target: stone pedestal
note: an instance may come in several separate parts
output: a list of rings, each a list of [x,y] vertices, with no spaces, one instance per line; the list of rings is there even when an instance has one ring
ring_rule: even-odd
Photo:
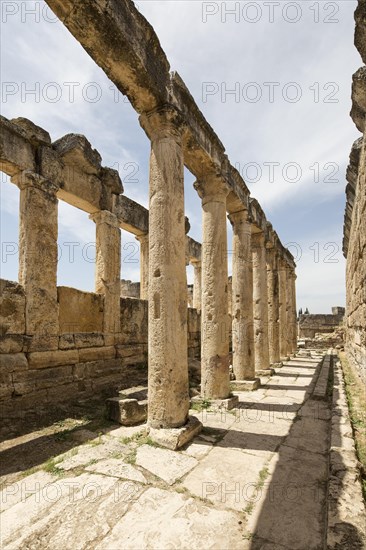
[[[95,289],[96,293],[104,294],[104,334],[111,334],[119,333],[121,329],[120,320],[120,288],[121,266],[121,233],[118,222],[117,217],[109,211],[101,211],[89,216],[96,223],[96,260]]]
[[[191,261],[194,268],[194,274],[193,297],[193,307],[199,312],[201,311],[201,307],[202,285],[202,265],[200,261]]]
[[[145,235],[137,236],[136,238],[140,243],[140,300],[148,300],[149,271],[149,234]]]
[[[187,346],[187,292],[185,251],[186,247],[184,205],[184,170],[182,144],[182,126],[179,114],[172,108],[166,107],[141,116],[140,121],[151,141],[149,192],[149,282],[148,290],[149,308],[149,331],[148,422],[151,437],[164,445],[165,437],[158,438],[161,431],[184,427],[188,422],[189,397]],[[177,435],[176,444],[184,439]],[[194,431],[190,430],[189,437],[193,437]]]
[[[19,283],[24,287],[26,300],[25,311],[26,334],[46,339],[53,336],[57,341],[58,337],[57,267],[58,251],[57,247],[58,227],[58,201],[56,195],[58,187],[44,178],[32,172],[25,171],[11,179],[20,189],[19,247]],[[57,342],[55,346],[50,344],[51,349],[57,349]]]
[[[233,228],[232,287],[232,336],[233,358],[233,371],[236,379],[235,383],[237,386],[244,381],[252,381],[252,386],[258,387],[260,380],[255,378],[254,345],[253,308],[253,275],[252,260],[251,237],[251,226],[248,220],[248,213],[245,209],[240,211],[230,214],[229,219]]]
[[[202,321],[201,340],[201,395],[203,399],[227,399],[230,393],[229,352],[228,282],[227,251],[226,200],[228,192],[225,183],[217,176],[208,176],[205,181],[196,182],[195,187],[202,199],[203,219],[202,258],[202,292],[201,317]]]
[[[252,233],[252,250],[253,272],[253,306],[254,328],[255,369],[256,373],[265,371],[270,368],[269,359],[268,326],[267,278],[265,239],[263,233]]]
[[[279,281],[277,265],[277,254],[275,248],[268,248],[266,252],[267,270],[268,311],[268,325],[269,347],[269,360],[271,365],[278,365],[280,362],[280,349],[279,326]]]

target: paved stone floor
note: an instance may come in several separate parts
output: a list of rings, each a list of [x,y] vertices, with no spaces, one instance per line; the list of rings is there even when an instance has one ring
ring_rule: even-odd
[[[240,399],[239,408],[233,411],[191,410],[204,424],[203,432],[181,452],[173,452],[153,445],[142,426],[132,428],[112,427],[100,434],[81,429],[76,433],[80,442],[85,441],[46,463],[39,469],[21,474],[8,471],[1,494],[1,540],[3,549],[103,549],[107,550],[144,549],[193,549],[309,550],[326,548],[331,434],[331,395],[321,400],[311,398],[320,373],[321,357],[314,353],[312,357],[301,355],[287,362],[269,379],[262,378],[262,386],[258,391],[238,393]],[[348,542],[331,548],[363,548],[364,542],[354,526]]]

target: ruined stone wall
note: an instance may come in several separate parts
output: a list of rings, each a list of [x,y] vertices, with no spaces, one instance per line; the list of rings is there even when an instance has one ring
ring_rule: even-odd
[[[20,416],[29,409],[92,395],[115,395],[118,390],[140,383],[147,383],[148,301],[121,297],[121,332],[114,335],[103,334],[104,297],[100,295],[61,286],[57,288],[60,333],[57,338],[48,336],[41,340],[40,335],[30,336],[25,334],[25,294],[22,285],[0,279],[0,406],[4,420]],[[188,309],[188,354],[190,358],[199,358],[200,348],[200,316],[195,309]]]
[[[314,338],[316,333],[324,334],[333,332],[335,328],[339,327],[343,322],[344,317],[342,313],[337,315],[331,314],[304,314],[299,316],[299,338]]]
[[[346,275],[346,350],[349,361],[359,372],[366,385],[366,172],[366,66],[362,66],[353,76],[352,91],[352,105],[351,116],[357,128],[361,132],[362,136],[354,142],[350,156],[350,162],[347,170],[346,205],[344,229],[343,251],[347,260]],[[364,63],[366,63],[366,0],[359,0],[355,15],[355,45],[359,52]]]

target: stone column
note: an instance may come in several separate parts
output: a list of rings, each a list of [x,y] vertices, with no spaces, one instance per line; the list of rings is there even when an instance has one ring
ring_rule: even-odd
[[[271,365],[279,366],[280,360],[280,350],[279,327],[279,281],[277,261],[277,254],[275,248],[268,248],[266,253],[267,267],[267,278],[268,300],[268,324],[269,346],[269,360]]]
[[[58,227],[58,201],[56,195],[58,187],[48,180],[35,173],[25,171],[11,179],[20,189],[19,247],[19,283],[24,287],[26,299],[25,314],[26,334],[34,337],[39,342],[43,341],[48,350],[58,348],[58,333],[57,268],[58,251],[57,247]]]
[[[252,250],[253,272],[253,306],[254,328],[255,369],[257,374],[270,374],[268,328],[267,274],[266,265],[266,259],[265,238],[263,232],[252,233]]]
[[[292,285],[291,268],[287,264],[286,269],[286,329],[286,343],[287,351],[286,355],[289,356],[291,355],[293,351],[292,346],[293,348],[293,337],[292,333],[293,327],[293,323],[292,300],[293,302],[292,293]]]
[[[218,176],[212,175],[194,185],[202,200],[203,218],[202,255],[202,300],[201,321],[202,325],[201,334],[201,397],[204,399],[220,401],[222,406],[231,407],[234,403],[229,399],[230,391],[229,356],[229,327],[228,304],[228,276],[227,253],[226,199],[229,192],[223,180]]]
[[[253,305],[253,278],[251,236],[251,226],[248,220],[248,213],[246,209],[228,215],[233,228],[232,285],[232,337],[233,359],[233,370],[236,380],[231,384],[236,390],[255,389],[261,384],[259,378],[255,378],[254,348]]]
[[[149,354],[148,397],[148,424],[150,428],[150,436],[161,444],[174,449],[182,445],[200,429],[201,425],[196,419],[188,423],[189,397],[187,338],[187,291],[186,268],[186,246],[184,204],[184,171],[182,141],[183,126],[179,113],[174,109],[167,106],[141,116],[140,121],[151,141],[149,192],[149,337],[148,350]],[[185,427],[180,430],[175,428]]]
[[[104,324],[103,326],[104,334],[110,336],[121,331],[120,316],[120,288],[121,266],[121,232],[116,215],[106,210],[102,210],[89,216],[96,223],[96,255],[95,292],[104,295]]]
[[[297,350],[297,316],[296,293],[296,274],[293,268],[291,271],[291,305],[292,315],[291,313],[292,321],[292,329],[291,334],[292,338],[291,343],[291,350],[294,354]]]
[[[149,234],[137,236],[136,238],[140,243],[140,300],[148,300],[149,273]]]
[[[201,261],[193,261],[192,259],[191,263],[194,268],[194,273],[193,296],[193,307],[199,312],[201,311],[201,307],[202,285],[202,266]]]
[[[280,357],[281,361],[288,359],[288,346],[287,329],[288,331],[287,322],[287,287],[286,266],[285,262],[281,257],[279,260],[279,321],[280,343]]]

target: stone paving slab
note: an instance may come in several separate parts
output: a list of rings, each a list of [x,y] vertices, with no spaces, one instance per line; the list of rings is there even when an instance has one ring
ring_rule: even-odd
[[[101,543],[96,546],[95,550],[113,550],[117,549],[130,550],[144,549],[159,550],[191,550],[205,549],[220,550],[226,549],[243,550],[243,529],[236,514],[228,511],[217,510],[184,495],[155,488],[148,489],[115,526],[112,531]]]
[[[207,499],[216,505],[225,508],[230,508],[239,511],[243,511],[250,501],[256,483],[260,472],[272,457],[272,453],[265,451],[254,454],[244,453],[240,450],[223,447],[215,447],[186,478],[182,484],[185,488],[198,497]]]
[[[198,464],[197,460],[193,457],[165,449],[157,448],[147,445],[143,445],[137,449],[136,464],[144,468],[163,480],[169,485],[171,485],[184,476]]]
[[[85,471],[101,474],[137,482],[145,484],[147,483],[145,476],[137,469],[131,465],[123,463],[121,459],[111,458],[113,459],[102,460],[95,464],[86,467]]]

